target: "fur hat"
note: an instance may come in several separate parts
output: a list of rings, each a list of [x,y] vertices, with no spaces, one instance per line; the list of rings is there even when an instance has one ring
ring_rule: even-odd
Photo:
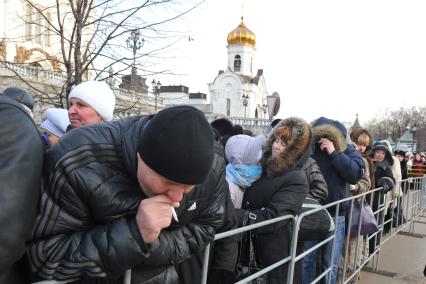
[[[56,108],[49,108],[48,110],[47,108],[45,115],[46,115],[46,119],[41,123],[40,127],[45,130],[58,137],[62,137],[62,135],[66,132],[68,125],[70,125],[69,117],[68,115],[68,111],[64,109]]]
[[[72,98],[77,98],[82,100],[91,106],[101,116],[104,121],[111,121],[113,117],[113,113],[115,108],[115,96],[113,92],[110,88],[105,82],[97,81],[87,81],[80,84],[73,88],[69,95],[69,100]]]
[[[233,165],[250,165],[255,164],[261,159],[262,155],[262,147],[266,141],[265,136],[261,135],[253,137],[246,135],[241,134],[230,137],[225,146],[225,151],[226,159]]]
[[[164,109],[160,111],[152,117],[144,129],[142,134],[138,142],[138,152],[143,161],[153,170],[160,175],[172,181],[179,183],[192,185],[201,184],[207,176],[211,167],[214,155],[213,147],[214,139],[214,134],[204,114],[199,110],[191,106],[181,105]]]

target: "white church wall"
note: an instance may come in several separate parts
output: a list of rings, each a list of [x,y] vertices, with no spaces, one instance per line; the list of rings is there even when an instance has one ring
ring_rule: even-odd
[[[233,71],[237,73],[241,73],[242,75],[253,76],[255,71],[254,61],[255,57],[255,51],[256,51],[254,47],[252,47],[244,45],[229,45],[228,48],[228,67]],[[234,68],[234,60],[236,55],[240,55],[241,57],[241,66],[240,71],[235,71]]]

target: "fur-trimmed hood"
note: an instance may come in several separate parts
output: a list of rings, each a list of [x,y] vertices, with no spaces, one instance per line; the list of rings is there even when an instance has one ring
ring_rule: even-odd
[[[347,149],[346,138],[346,133],[347,135],[346,128],[340,122],[323,117],[320,117],[312,123],[313,127],[312,132],[313,130],[313,142],[316,143],[318,142],[320,138],[326,138],[333,142],[336,152],[343,152]]]
[[[388,147],[388,146],[385,142],[381,141],[380,141],[373,144],[373,147],[370,153],[370,158],[374,158],[375,151],[380,150],[384,151],[385,153],[385,155],[384,162],[390,166],[391,166],[394,164],[394,160],[391,152]]]
[[[311,150],[312,130],[309,124],[301,118],[291,117],[283,120],[275,126],[268,138],[265,146],[264,147],[264,153],[262,159],[262,164],[265,171],[268,176],[276,176],[289,169],[299,165],[302,166],[313,152]],[[274,134],[276,130],[285,126],[292,129],[292,135],[288,145],[281,154],[276,157],[272,157],[272,146],[275,140]]]

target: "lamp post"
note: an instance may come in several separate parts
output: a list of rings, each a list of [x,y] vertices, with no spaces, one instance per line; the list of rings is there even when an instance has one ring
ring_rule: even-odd
[[[418,128],[414,125],[410,128],[410,132],[412,135],[412,153],[414,153],[415,146],[414,142],[415,144],[415,136],[417,129]]]
[[[265,118],[266,116],[267,108],[267,104],[263,104],[262,106],[262,110],[264,115],[263,117]]]
[[[247,94],[243,93],[242,97],[242,101],[244,108],[244,119],[246,116],[246,109],[248,105],[248,101],[249,97]]]
[[[136,75],[136,52],[143,46],[145,41],[144,38],[142,38],[139,30],[133,30],[130,35],[126,41],[127,47],[133,50],[133,57],[132,74],[135,75]]]
[[[154,95],[155,99],[155,111],[157,111],[157,98],[158,98],[160,93],[161,85],[160,81],[156,82],[154,78],[151,83],[152,85],[152,91]]]

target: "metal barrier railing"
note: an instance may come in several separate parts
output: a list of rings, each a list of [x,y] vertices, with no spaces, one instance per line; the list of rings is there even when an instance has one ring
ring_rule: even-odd
[[[320,248],[330,242],[333,242],[332,249],[332,257],[334,254],[337,229],[337,218],[340,206],[346,202],[350,203],[348,223],[346,227],[351,229],[351,220],[354,204],[357,200],[363,202],[368,198],[371,207],[374,202],[374,193],[383,189],[377,188],[367,192],[340,200],[302,213],[297,216],[287,215],[224,232],[216,235],[214,241],[235,235],[244,233],[254,229],[262,227],[278,222],[288,220],[292,220],[292,237],[290,247],[289,255],[281,260],[235,283],[246,283],[265,274],[279,266],[284,265],[288,265],[287,283],[292,283],[294,278],[295,263],[302,260],[305,256]],[[367,242],[373,239],[377,241],[374,251],[366,258],[359,263],[359,248],[355,246],[354,267],[350,274],[346,276],[347,264],[347,258],[343,257],[342,265],[343,270],[340,274],[339,283],[348,283],[364,269],[386,275],[391,275],[391,273],[379,270],[378,265],[382,246],[394,236],[399,233],[413,236],[420,235],[414,233],[416,219],[420,218],[426,206],[426,177],[412,178],[399,182],[401,186],[408,189],[411,183],[411,187],[404,195],[388,200],[379,198],[377,205],[377,209],[373,212],[378,222],[379,230],[373,234],[366,236],[360,235],[360,229],[358,229],[357,240],[361,238],[366,240]],[[307,216],[313,214],[318,211],[329,208],[335,206],[335,211],[334,218],[336,226],[333,233],[308,250],[297,255],[297,243],[299,236],[299,230],[301,222]],[[205,247],[203,262],[201,284],[205,284],[207,281],[210,244]],[[391,210],[391,215],[389,219],[385,220],[385,213],[386,204],[401,207],[402,211],[396,210],[396,224],[393,223],[395,210]],[[312,283],[316,283],[320,280],[329,275],[334,264],[332,259],[330,266],[323,271]],[[348,255],[349,245],[349,230],[346,230],[345,243],[342,255]],[[125,274],[123,284],[131,284],[131,272],[129,269]],[[68,282],[59,282],[51,280],[38,282],[36,284],[62,284]],[[399,222],[399,214],[404,214],[405,222]],[[389,233],[384,233],[385,226],[391,227]],[[366,266],[373,259],[371,268]],[[408,232],[402,231],[408,227]]]
[[[373,239],[377,240],[374,251],[358,265],[359,250],[357,246],[355,248],[355,266],[353,272],[346,276],[346,257],[343,257],[343,267],[340,280],[341,283],[348,283],[373,259],[371,271],[377,272],[380,253],[383,244],[406,228],[410,228],[406,234],[415,236],[414,231],[415,220],[420,217],[426,204],[426,183],[424,178],[411,178],[400,182],[400,186],[408,188],[409,182],[414,185],[405,195],[397,197],[391,200],[381,199],[378,200],[377,209],[373,212],[377,219],[379,228],[377,232],[365,237],[360,235],[359,230],[356,239],[365,238],[367,242]],[[335,206],[335,220],[336,222],[340,205],[346,202],[350,202],[349,216],[346,228],[351,228],[351,217],[355,200],[361,199],[361,203],[369,196],[370,207],[374,201],[374,193],[383,189],[377,188],[367,192],[340,200],[315,209],[310,210],[294,217],[293,234],[291,242],[291,247],[289,256],[275,263],[236,283],[245,283],[267,273],[278,266],[288,264],[288,268],[287,283],[293,283],[295,263],[302,260],[305,256],[317,249],[332,241],[332,255],[334,255],[335,244],[337,227],[332,234],[308,250],[297,255],[296,250],[299,230],[302,219],[309,215],[321,210]],[[393,223],[395,212],[392,206],[390,212],[390,218],[385,221],[385,214],[386,204],[397,206],[401,206],[405,221],[400,223],[399,218],[400,211],[397,210],[396,224]],[[217,235],[216,240],[220,238],[226,237],[241,233],[253,229],[252,225],[237,229]],[[206,284],[208,262],[209,246],[205,253],[201,283]],[[323,271],[312,283],[316,283],[330,273],[334,264],[332,259],[330,266]],[[344,251],[343,255],[347,255],[349,243],[349,230],[346,230]],[[387,224],[390,228],[390,232],[385,234],[384,229]],[[267,225],[262,222],[262,226]]]

